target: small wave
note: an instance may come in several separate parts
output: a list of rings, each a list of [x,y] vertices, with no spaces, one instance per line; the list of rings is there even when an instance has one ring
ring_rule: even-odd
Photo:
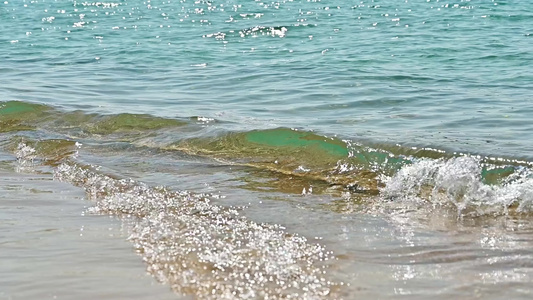
[[[428,202],[434,206],[453,207],[459,217],[472,216],[507,214],[511,212],[522,213],[529,213],[533,211],[533,182],[532,173],[529,168],[521,167],[513,168],[511,173],[509,168],[501,168],[493,167],[489,169],[477,158],[468,156],[445,159],[417,159],[412,163],[401,168],[395,175],[383,178],[384,186],[381,190],[382,195],[387,199],[398,202]],[[486,183],[490,173],[494,174],[501,173],[501,178],[494,184]]]
[[[82,142],[98,143],[103,139],[109,143],[125,143],[132,147],[143,147],[166,152],[178,151],[190,155],[203,156],[227,164],[251,167],[259,172],[249,171],[261,177],[287,178],[301,185],[297,193],[301,195],[302,187],[315,186],[313,193],[324,193],[340,196],[345,194],[356,195],[359,202],[374,202],[373,197],[377,196],[397,203],[417,201],[424,204],[453,207],[459,216],[475,216],[487,214],[530,213],[533,209],[532,199],[531,162],[510,158],[452,153],[437,149],[366,143],[326,136],[309,131],[285,128],[231,132],[210,128],[211,124],[224,124],[208,117],[194,117],[184,121],[141,114],[120,114],[108,115],[90,114],[79,111],[65,112],[44,105],[15,101],[0,103],[0,132],[13,132],[22,136],[30,136],[22,141],[37,149],[50,165],[54,166],[76,151],[73,140],[82,138]],[[286,190],[288,185],[271,183],[268,188]],[[14,151],[21,138],[10,134],[14,141],[11,145]],[[30,142],[37,137],[38,142]]]
[[[367,167],[383,156],[383,154],[376,155],[369,153],[355,152],[343,141],[336,138],[330,138],[310,132],[284,128],[264,130],[256,130],[245,132],[233,132],[213,137],[204,137],[185,139],[162,148],[166,150],[180,151],[193,155],[208,156],[225,163],[241,165],[303,178],[312,181],[320,181],[341,187],[349,186],[360,191],[375,191],[377,187],[376,173]]]
[[[57,110],[52,107],[44,105],[17,101],[9,101],[0,104],[0,132],[11,132],[27,130],[35,130],[37,127],[49,129],[57,132],[61,132],[76,136],[101,135],[117,134],[122,135],[149,134],[160,129],[185,126],[187,123],[181,120],[157,117],[145,114],[136,114],[126,113],[106,115],[84,113],[80,111],[64,112]]]

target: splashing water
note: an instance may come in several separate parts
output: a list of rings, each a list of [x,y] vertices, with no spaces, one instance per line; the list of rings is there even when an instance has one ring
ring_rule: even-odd
[[[506,178],[499,184],[488,184],[483,182],[482,173],[483,168],[479,159],[469,156],[446,159],[416,159],[413,164],[405,166],[392,176],[382,178],[386,186],[380,190],[385,199],[396,201],[415,202],[419,203],[428,201],[434,206],[451,206],[455,208],[458,216],[477,216],[491,214],[506,214],[510,212],[527,213],[533,210],[533,180],[530,169],[518,168],[516,172]]]
[[[15,155],[17,159],[17,165],[15,169],[18,172],[25,172],[30,170],[34,166],[34,162],[37,157],[36,154],[36,150],[33,148],[29,146],[24,143],[19,143],[15,152]]]

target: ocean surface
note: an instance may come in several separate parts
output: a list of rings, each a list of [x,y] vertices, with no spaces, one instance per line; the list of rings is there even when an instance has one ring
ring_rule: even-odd
[[[121,0],[100,2],[67,0],[8,0],[0,2],[0,299],[430,299],[532,299],[533,293],[533,6],[527,0],[433,0],[315,1]]]

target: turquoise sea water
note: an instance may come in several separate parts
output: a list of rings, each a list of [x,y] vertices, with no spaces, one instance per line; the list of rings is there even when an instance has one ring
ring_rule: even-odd
[[[252,129],[283,126],[315,130],[324,134],[386,142],[443,148],[503,156],[531,157],[531,95],[533,79],[530,70],[532,59],[533,12],[527,1],[349,1],[344,3],[332,1],[128,1],[106,2],[76,1],[8,1],[2,4],[1,17],[2,100],[20,100],[107,113],[124,112],[139,112],[168,117],[204,116],[234,122],[237,129]]]
[[[106,2],[56,0],[0,1],[0,168],[6,190],[27,173],[67,182],[86,190],[90,215],[108,214],[127,219],[123,231],[148,266],[148,273],[180,295],[215,299],[228,298],[377,298],[414,297],[467,298],[475,294],[486,298],[531,297],[533,229],[533,74],[533,7],[526,0],[290,1],[127,0]],[[1,201],[17,193],[3,194]],[[0,219],[10,219],[7,211]],[[26,197],[21,187],[20,200]]]

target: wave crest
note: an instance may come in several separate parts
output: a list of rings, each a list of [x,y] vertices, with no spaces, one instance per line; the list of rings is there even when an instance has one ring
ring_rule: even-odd
[[[385,185],[381,190],[382,195],[387,199],[395,201],[414,202],[429,202],[435,206],[454,207],[459,217],[470,216],[477,216],[491,214],[528,213],[533,212],[533,181],[531,169],[523,167],[517,167],[512,174],[503,178],[498,183],[488,183],[486,173],[492,171],[487,169],[479,159],[469,156],[446,159],[415,159],[412,164],[406,165],[394,175],[382,179]]]

